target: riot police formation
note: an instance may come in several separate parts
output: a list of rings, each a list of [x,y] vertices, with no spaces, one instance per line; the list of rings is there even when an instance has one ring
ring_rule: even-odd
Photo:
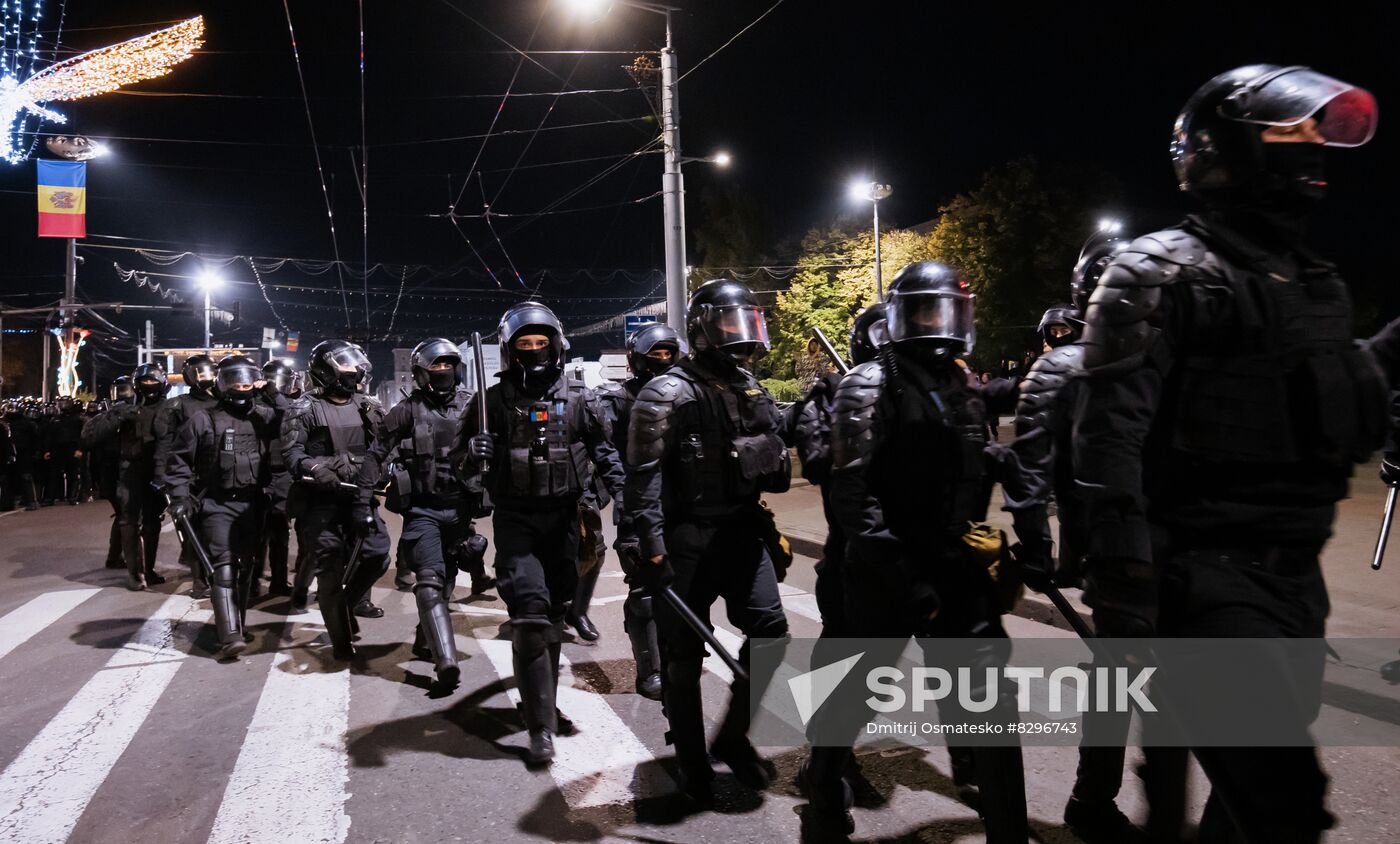
[[[635,525],[642,561],[637,573],[654,593],[674,582],[674,592],[704,621],[716,599],[724,598],[728,617],[746,637],[738,658],[747,668],[754,647],[785,648],[788,632],[773,560],[764,539],[767,515],[760,505],[760,494],[786,491],[791,481],[782,417],[771,397],[744,366],[769,344],[763,311],[752,291],[734,280],[719,279],[704,284],[690,296],[686,330],[692,354],[643,386],[633,407],[628,431],[626,508]],[[702,640],[667,603],[655,607],[665,677],[663,702],[686,794],[701,804],[709,801],[713,773],[706,751],[700,681],[705,648]],[[771,782],[770,768],[749,743],[750,690],[761,694],[773,675],[766,671],[734,679],[728,708],[710,751],[746,785],[760,790]]]
[[[404,517],[400,548],[415,576],[413,587],[419,614],[418,639],[427,645],[440,687],[454,688],[460,673],[454,635],[448,608],[459,560],[468,555],[479,560],[485,553],[485,539],[474,532],[471,519],[478,514],[479,498],[469,496],[453,467],[461,449],[462,434],[472,395],[461,387],[461,351],[449,340],[438,338],[420,342],[410,355],[415,388],[409,397],[395,405],[384,418],[381,435],[371,444],[358,473],[359,497],[353,508],[353,523],[363,532],[374,528],[373,499],[390,455],[397,453],[397,471],[389,472],[388,506]]]
[[[131,404],[119,404],[87,422],[83,435],[84,440],[95,445],[112,438],[119,444],[121,459],[116,494],[123,557],[128,571],[128,589],[138,590],[164,582],[164,578],[154,571],[165,497],[155,486],[157,471],[155,458],[156,444],[155,422],[165,402],[167,376],[159,364],[143,364],[135,368],[131,377],[136,399]]]
[[[662,698],[661,656],[655,619],[654,599],[639,576],[640,542],[635,526],[620,502],[613,510],[617,534],[614,544],[626,578],[628,595],[624,602],[624,629],[630,640],[636,671],[636,689],[639,694],[655,701]],[[662,323],[654,323],[637,330],[627,340],[627,361],[632,377],[620,385],[610,382],[599,388],[598,395],[612,433],[612,440],[620,454],[625,454],[632,409],[638,396],[649,381],[669,371],[684,351],[683,341],[675,330]]]
[[[972,386],[956,359],[972,350],[975,337],[973,302],[968,283],[952,268],[932,261],[907,265],[894,280],[885,313],[889,343],[874,360],[856,367],[843,379],[836,393],[830,485],[833,510],[847,537],[844,626],[846,635],[883,638],[895,658],[912,635],[934,662],[937,638],[976,638],[977,664],[995,665],[1005,660],[1005,651],[994,644],[1006,635],[1000,619],[1004,608],[985,564],[974,556],[968,541],[969,525],[984,521],[994,480],[1020,485],[1006,467],[1015,467],[988,442],[987,414],[1013,405],[1015,389],[1008,381]],[[1013,744],[971,748],[971,773],[955,771],[955,778],[970,776],[976,786],[989,842],[1025,842],[1028,834],[1020,747]],[[824,743],[814,747],[799,779],[814,811],[837,829],[851,830],[851,789],[845,778],[851,746],[867,716],[824,707],[815,718],[843,738],[838,745],[824,729]],[[993,712],[1000,723],[1014,721],[1017,714],[1008,689],[998,688]],[[908,484],[909,476],[925,479],[920,485]]]
[[[257,564],[250,588],[250,598],[256,597],[260,578],[264,570],[270,565],[268,595],[279,596],[292,595],[292,587],[288,581],[291,523],[287,508],[293,478],[286,466],[282,453],[281,425],[290,402],[300,397],[302,390],[301,375],[280,360],[272,359],[261,367],[262,385],[256,396],[257,402],[273,411],[275,418],[273,430],[277,432],[269,450],[268,467],[267,505]],[[297,574],[300,578],[302,567],[298,561]]]
[[[9,444],[12,455],[4,469],[6,473],[5,494],[7,500],[21,504],[30,511],[39,509],[39,492],[35,478],[35,469],[40,447],[39,430],[34,418],[37,414],[37,409],[14,404],[9,407],[4,417],[9,433]]]
[[[270,470],[269,451],[276,434],[277,412],[256,400],[255,385],[262,377],[259,367],[247,357],[231,356],[219,361],[214,388],[218,400],[214,406],[196,408],[178,433],[169,453],[166,476],[170,497],[168,512],[177,525],[190,518],[197,526],[197,536],[185,537],[190,546],[200,542],[213,570],[206,573],[221,659],[236,659],[252,638],[243,628],[257,562],[262,521],[264,492]],[[196,549],[197,565],[204,565]]]
[[[89,454],[94,490],[109,503],[113,512],[105,568],[125,569],[122,551],[119,499],[117,493],[120,475],[121,447],[119,438],[111,437],[95,441],[91,440],[94,420],[108,409],[121,405],[133,403],[136,398],[130,375],[121,375],[115,379],[110,387],[108,402],[91,412],[85,421],[81,445]]]
[[[202,354],[188,356],[181,369],[182,380],[188,389],[186,393],[171,398],[164,402],[154,422],[154,431],[156,439],[155,456],[155,483],[162,493],[169,494],[169,484],[165,476],[169,461],[168,454],[182,428],[198,410],[213,407],[218,401],[214,394],[217,366],[210,356]],[[180,562],[191,570],[194,582],[191,597],[200,598],[207,596],[209,587],[205,573],[188,545],[181,545]]]
[[[1086,310],[1083,395],[1075,436],[1076,477],[1088,495],[1087,600],[1099,630],[1119,636],[1321,638],[1329,604],[1318,560],[1354,466],[1382,442],[1388,388],[1372,356],[1353,342],[1351,301],[1336,268],[1305,245],[1307,219],[1327,189],[1326,147],[1364,145],[1375,129],[1376,104],[1369,92],[1306,68],[1251,65],[1220,74],[1197,90],[1176,118],[1171,154],[1179,184],[1201,207],[1177,226],[1135,239],[1106,268]],[[1332,821],[1324,806],[1326,780],[1306,731],[1319,706],[1324,650],[1309,649],[1308,679],[1263,674],[1262,684],[1279,693],[1268,705],[1292,715],[1300,746],[1259,749],[1215,747],[1192,748],[1213,787],[1201,823],[1201,839],[1312,843]],[[1178,836],[1184,754],[1174,754],[1179,769],[1146,777],[1153,834]],[[1188,717],[1207,695],[1171,697]]]
[[[294,480],[288,510],[295,520],[298,545],[307,556],[303,563],[317,572],[318,601],[337,660],[355,656],[352,639],[359,625],[354,616],[377,618],[384,612],[370,601],[370,587],[388,568],[389,538],[375,503],[369,504],[369,530],[365,532],[355,483],[366,454],[380,434],[383,413],[377,401],[359,391],[369,380],[372,365],[361,348],[344,340],[327,340],[314,347],[308,371],[317,390],[290,403],[281,431],[284,464]],[[293,596],[294,604],[304,607],[304,596],[299,591]]]
[[[1083,332],[1083,310],[1108,263],[1129,243],[1113,231],[1098,231],[1085,242],[1071,276],[1072,305],[1049,308],[1041,322],[1041,338],[1048,350],[1033,363],[1020,386],[1012,448],[1018,457],[1024,482],[1019,496],[1006,489],[1006,509],[1012,511],[1019,543],[1017,555],[1025,585],[1040,591],[1066,586],[1080,587],[1082,573],[1081,558],[1088,541],[1083,495],[1074,481],[1072,431],[1083,373],[1084,347],[1078,344]],[[1083,737],[1075,783],[1064,815],[1067,826],[1088,843],[1136,841],[1141,835],[1114,803],[1121,787],[1130,713],[1087,711],[1083,718]],[[1051,503],[1056,504],[1060,539],[1056,548],[1049,521]]]
[[[544,305],[530,301],[513,307],[504,313],[499,328],[503,368],[497,384],[477,394],[475,401],[485,401],[489,431],[480,431],[476,413],[468,422],[471,463],[485,470],[483,484],[494,506],[492,517],[497,585],[510,617],[514,672],[522,701],[522,716],[529,735],[528,761],[539,765],[554,758],[554,735],[571,732],[572,723],[561,719],[555,703],[566,608],[576,593],[579,534],[579,501],[592,470],[616,500],[622,493],[623,469],[593,392],[564,373],[565,336],[557,317]]]
[[[60,399],[56,404],[58,414],[52,418],[44,445],[45,455],[49,463],[46,500],[63,500],[72,505],[77,505],[86,494],[83,488],[83,463],[84,453],[81,441],[85,420],[81,403],[70,399]]]

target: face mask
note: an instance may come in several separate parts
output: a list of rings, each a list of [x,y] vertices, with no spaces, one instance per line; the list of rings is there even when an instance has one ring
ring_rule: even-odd
[[[430,370],[428,374],[428,386],[435,393],[446,395],[454,391],[457,385],[456,380],[456,374],[454,370],[436,371]]]
[[[1326,194],[1328,186],[1325,176],[1325,147],[1319,144],[1305,143],[1262,143],[1262,155],[1265,172],[1270,178],[1269,193],[1277,193],[1311,202],[1321,200]]]
[[[148,401],[156,399],[160,397],[163,389],[159,383],[149,383],[139,382],[136,387],[137,393],[144,399]]]
[[[249,390],[247,391],[235,390],[230,389],[223,392],[221,399],[224,405],[230,409],[240,411],[248,409],[252,405],[253,397],[253,391]]]
[[[922,338],[903,342],[899,349],[907,356],[924,367],[932,369],[945,363],[952,359],[952,350],[944,341],[926,338]]]
[[[353,395],[357,390],[363,375],[358,371],[345,372],[341,371],[337,373],[337,379],[324,389],[334,397],[347,397]]]
[[[533,373],[540,373],[553,366],[553,353],[549,345],[539,349],[529,350],[523,350],[517,349],[513,350],[513,355],[518,365],[526,371]]]

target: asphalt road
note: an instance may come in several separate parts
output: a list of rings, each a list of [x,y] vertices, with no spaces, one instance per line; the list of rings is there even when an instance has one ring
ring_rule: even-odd
[[[374,594],[388,615],[363,624],[365,665],[350,670],[331,662],[318,614],[288,617],[285,599],[267,600],[249,612],[248,625],[258,638],[242,661],[214,663],[208,603],[189,600],[173,532],[163,533],[159,565],[171,581],[152,592],[131,593],[122,588],[123,573],[102,568],[110,509],[102,502],[0,515],[0,842],[232,842],[625,841],[705,842],[798,841],[802,803],[792,786],[801,751],[771,751],[781,776],[769,791],[755,795],[720,769],[715,810],[691,815],[675,796],[661,706],[632,694],[632,668],[620,610],[625,587],[611,554],[591,614],[605,635],[599,643],[569,642],[561,706],[581,727],[580,735],[558,740],[559,758],[550,771],[529,771],[521,761],[525,738],[514,704],[504,605],[493,596],[470,599],[460,588],[453,618],[463,659],[461,688],[445,698],[429,694],[430,667],[409,654],[415,616],[412,595],[382,588]],[[868,753],[861,761],[873,788],[857,811],[857,840],[982,841],[976,814],[957,800],[944,750],[902,750]],[[1325,563],[1334,601],[1332,635],[1400,638],[1400,555],[1377,574],[1368,565],[1384,495],[1367,468],[1342,511]],[[1393,748],[1324,749],[1332,783],[1330,805],[1341,821],[1329,842],[1400,841],[1400,750]],[[1059,819],[1073,779],[1074,749],[1028,747],[1025,756],[1032,826],[1042,842],[1075,842]],[[822,538],[817,492],[801,484],[771,502],[800,551]],[[818,633],[810,557],[800,556],[783,588],[791,626],[797,637]],[[1383,697],[1339,690],[1322,717],[1400,722]],[[1068,636],[1046,605],[1029,599],[1008,625],[1016,637]],[[712,660],[703,686],[712,729],[726,697],[725,670]],[[1133,817],[1144,816],[1130,754],[1121,803]],[[1205,794],[1198,775],[1192,794],[1197,812]],[[1357,685],[1376,682],[1376,671],[1363,667]]]

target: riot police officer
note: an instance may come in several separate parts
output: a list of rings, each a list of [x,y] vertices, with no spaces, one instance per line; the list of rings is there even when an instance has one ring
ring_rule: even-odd
[[[654,600],[638,577],[637,567],[640,563],[640,543],[633,521],[626,516],[623,501],[614,506],[614,522],[618,530],[614,545],[624,572],[629,591],[624,603],[624,629],[630,640],[636,668],[636,689],[639,695],[659,701],[662,695],[661,656],[654,614]],[[627,361],[632,377],[622,384],[607,383],[599,389],[598,396],[612,434],[612,441],[620,453],[625,455],[632,407],[643,388],[650,380],[667,372],[679,359],[685,348],[677,331],[660,322],[644,326],[627,338]]]
[[[213,407],[219,402],[213,392],[217,375],[217,366],[210,356],[202,354],[188,356],[182,367],[181,377],[189,392],[168,399],[163,405],[154,422],[154,432],[156,439],[154,462],[155,468],[155,483],[163,493],[169,494],[169,485],[165,477],[169,451],[183,426],[196,411]],[[180,563],[190,568],[194,582],[190,597],[202,598],[209,594],[209,587],[200,563],[195,559],[191,548],[181,545]]]
[[[236,659],[251,638],[244,630],[244,622],[257,556],[264,490],[268,482],[270,445],[276,435],[276,411],[257,402],[254,385],[262,379],[259,367],[247,357],[235,355],[223,359],[218,365],[214,388],[219,400],[214,407],[198,408],[182,427],[170,451],[166,477],[170,487],[169,512],[172,518],[197,517],[197,530],[214,570],[207,573],[221,660]]]
[[[1336,268],[1305,245],[1307,221],[1327,189],[1326,146],[1362,146],[1375,131],[1377,108],[1370,92],[1301,66],[1250,65],[1215,76],[1192,95],[1176,120],[1171,153],[1179,186],[1204,206],[1178,226],[1137,238],[1111,262],[1090,299],[1083,342],[1086,372],[1074,443],[1077,478],[1088,497],[1087,591],[1097,627],[1117,636],[1322,637],[1329,600],[1318,561],[1354,466],[1384,441],[1387,389],[1372,357],[1353,343],[1350,296]],[[1213,789],[1200,826],[1202,841],[1312,842],[1332,823],[1324,807],[1326,780],[1306,731],[1318,708],[1325,650],[1300,643],[1291,652],[1309,654],[1308,676],[1291,675],[1265,660],[1256,668],[1254,688],[1277,692],[1264,705],[1287,719],[1297,745],[1265,749],[1193,747]],[[1220,697],[1185,693],[1165,701],[1185,724]],[[1159,673],[1194,670],[1187,661],[1164,663]],[[1244,703],[1221,724],[1257,711]],[[1171,838],[1180,829],[1150,829]],[[1150,778],[1149,800],[1158,815]]]
[[[259,404],[272,410],[276,415],[273,428],[278,433],[271,444],[268,457],[269,479],[267,490],[268,501],[257,566],[250,592],[250,600],[256,595],[259,580],[265,567],[270,564],[269,595],[279,596],[292,594],[292,588],[288,581],[289,544],[291,529],[287,508],[292,479],[282,457],[281,423],[290,402],[300,397],[302,390],[300,374],[295,372],[283,361],[272,359],[263,365],[261,370],[263,385],[256,398]]]
[[[429,648],[440,688],[455,688],[460,672],[454,634],[448,608],[460,548],[478,556],[484,554],[486,541],[472,530],[472,505],[454,471],[454,457],[460,452],[462,432],[472,396],[461,387],[461,353],[456,345],[447,339],[435,338],[418,343],[410,357],[415,390],[386,414],[381,435],[371,445],[357,477],[361,495],[353,510],[356,525],[372,524],[372,500],[390,454],[396,450],[402,474],[389,476],[391,509],[404,517],[400,546],[415,574],[413,587],[419,612],[419,635]]]
[[[123,556],[128,570],[128,588],[135,591],[164,582],[164,578],[154,571],[165,499],[154,485],[156,474],[155,458],[156,440],[154,424],[163,406],[167,389],[166,373],[160,365],[152,363],[137,366],[131,375],[136,399],[132,404],[119,404],[88,422],[84,434],[86,440],[95,444],[113,437],[120,445],[121,460],[116,495]]]
[[[31,511],[39,509],[38,496],[34,473],[37,452],[40,447],[38,429],[28,410],[17,403],[11,405],[6,413],[5,418],[9,427],[10,441],[13,457],[7,468],[9,478],[7,484],[7,497],[24,505],[25,509]]]
[[[313,349],[309,366],[310,378],[320,391],[294,401],[285,415],[281,433],[285,465],[294,478],[289,512],[296,520],[297,543],[309,555],[305,562],[317,571],[318,601],[337,660],[355,656],[351,641],[357,624],[351,614],[369,618],[382,617],[384,611],[370,601],[370,588],[388,568],[389,536],[375,505],[370,506],[371,529],[356,540],[364,528],[357,526],[352,509],[357,499],[355,482],[365,455],[381,433],[383,412],[377,400],[365,394],[372,367],[362,348],[345,340],[326,340]],[[361,549],[358,559],[351,559],[352,545]]]
[[[1071,275],[1072,307],[1058,306],[1047,311],[1042,323],[1042,339],[1050,350],[1034,361],[1020,387],[1012,449],[1017,455],[1026,482],[1019,497],[1006,490],[1006,509],[1012,511],[1020,544],[1017,552],[1026,585],[1039,591],[1056,586],[1079,586],[1082,577],[1081,556],[1088,542],[1083,496],[1074,482],[1071,436],[1083,373],[1084,347],[1078,344],[1083,328],[1083,309],[1108,263],[1129,244],[1116,230],[1095,232],[1085,243]],[[1141,833],[1114,804],[1122,779],[1130,713],[1090,711],[1083,713],[1083,734],[1075,783],[1064,813],[1065,824],[1087,843],[1136,841]],[[1052,497],[1057,506],[1060,527],[1057,559],[1049,520],[1049,509]],[[1064,332],[1045,331],[1047,325],[1066,325]]]
[[[674,577],[675,593],[704,621],[717,598],[724,597],[728,617],[746,637],[738,658],[748,668],[755,639],[770,647],[784,648],[789,630],[779,597],[775,566],[764,539],[766,514],[758,503],[760,494],[786,491],[790,484],[790,467],[781,414],[768,393],[744,367],[754,355],[769,347],[765,319],[754,293],[735,280],[717,279],[700,286],[690,297],[686,328],[692,354],[643,387],[632,410],[629,433],[626,510],[635,522],[643,564],[638,571],[654,592]],[[705,645],[668,603],[657,606],[657,622],[665,672],[663,700],[686,794],[697,803],[707,803],[714,774],[707,756],[700,684]],[[750,691],[761,695],[772,672],[756,672],[747,683],[736,675],[727,712],[710,750],[747,786],[760,790],[771,782],[770,768],[757,754],[747,736],[751,718]]]
[[[129,374],[115,378],[109,389],[109,401],[101,406],[85,420],[81,443],[92,458],[94,481],[97,491],[109,504],[113,510],[105,568],[124,569],[119,521],[120,513],[117,493],[121,458],[119,441],[115,438],[109,438],[99,441],[90,440],[94,420],[111,408],[123,404],[129,404],[135,402],[135,393]]]
[[[60,399],[57,403],[58,415],[53,419],[49,432],[49,439],[46,445],[47,457],[50,464],[50,473],[48,481],[49,497],[64,500],[71,505],[78,504],[82,495],[82,462],[84,454],[81,443],[82,431],[85,423],[82,404],[70,399]]]
[[[506,310],[498,329],[504,366],[497,384],[477,394],[475,401],[486,401],[489,432],[479,432],[476,412],[468,421],[470,455],[475,466],[487,465],[483,484],[494,506],[492,521],[496,552],[497,587],[510,615],[514,669],[522,700],[522,716],[529,734],[528,762],[541,765],[554,757],[554,735],[570,732],[571,724],[561,720],[555,704],[565,610],[576,591],[579,532],[578,504],[590,471],[596,471],[613,497],[622,495],[623,466],[610,441],[594,392],[564,373],[565,334],[555,314],[541,303],[526,302]]]
[[[904,267],[892,282],[885,314],[889,343],[874,360],[856,367],[842,380],[836,395],[830,484],[833,509],[847,537],[845,635],[876,638],[888,643],[892,662],[912,635],[934,662],[939,639],[977,638],[968,655],[987,668],[1005,663],[1005,650],[993,644],[1007,636],[1000,619],[1003,609],[985,569],[970,561],[966,537],[969,525],[985,519],[994,480],[1018,484],[988,439],[987,414],[1014,405],[1015,385],[1003,380],[973,386],[956,360],[972,350],[975,338],[973,299],[968,282],[954,269],[938,262],[917,262]],[[853,829],[850,786],[843,779],[853,742],[864,723],[858,707],[822,708],[813,719],[815,745],[799,779],[817,814],[848,834]],[[1028,830],[1019,744],[971,747],[971,766],[989,842],[1026,842]],[[1000,686],[989,718],[1002,725],[1017,719],[1012,691]]]

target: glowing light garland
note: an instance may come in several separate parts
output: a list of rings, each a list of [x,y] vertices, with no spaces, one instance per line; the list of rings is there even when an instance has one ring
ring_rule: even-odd
[[[204,24],[201,16],[152,33],[85,53],[50,66],[21,82],[17,79],[18,61],[11,61],[8,49],[0,78],[0,122],[7,129],[0,141],[0,156],[13,163],[21,162],[28,154],[15,139],[14,125],[28,114],[57,123],[66,123],[66,117],[39,104],[52,102],[77,100],[110,92],[131,84],[165,75],[176,65],[188,59],[203,44]],[[30,65],[34,58],[31,47]]]
[[[60,397],[72,398],[77,396],[78,389],[84,384],[78,375],[77,363],[80,348],[86,345],[86,338],[91,334],[90,330],[83,328],[60,328],[51,329],[60,346],[60,361],[57,367],[57,390]]]

